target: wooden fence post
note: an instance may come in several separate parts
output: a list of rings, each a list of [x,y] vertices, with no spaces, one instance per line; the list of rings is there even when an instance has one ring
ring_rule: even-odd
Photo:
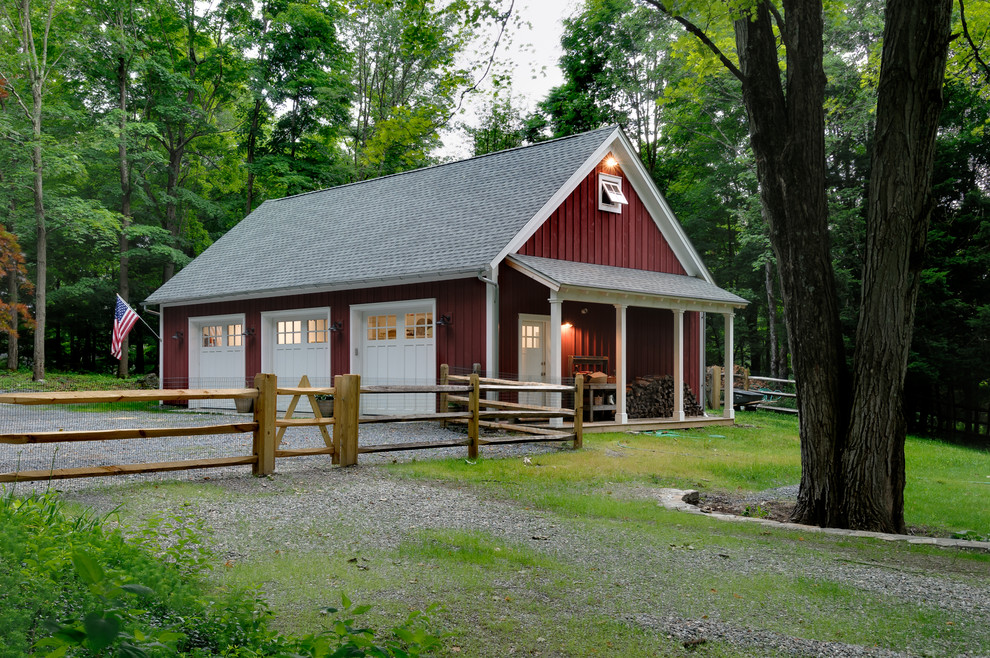
[[[574,390],[574,412],[573,429],[575,436],[573,445],[574,449],[581,449],[583,446],[583,409],[584,387],[584,376],[580,374],[575,375]]]
[[[358,458],[358,438],[360,395],[360,375],[349,374],[335,376],[334,432],[335,456],[339,455],[339,465],[344,466],[356,465]]]
[[[469,411],[471,415],[468,423],[469,449],[469,459],[477,459],[479,452],[480,412],[480,379],[478,373],[473,373],[470,377],[470,383],[472,388],[469,394]]]
[[[446,386],[449,384],[449,365],[445,363],[440,365],[440,386]],[[441,392],[439,398],[439,413],[447,413],[449,406],[448,393],[444,392]],[[441,426],[445,428],[447,427],[447,422],[442,420]]]
[[[273,473],[275,469],[275,440],[276,436],[275,425],[277,413],[277,380],[276,375],[267,373],[257,373],[253,384],[260,390],[254,406],[254,419],[258,426],[254,433],[253,444],[253,452],[258,461],[252,466],[252,473],[259,476]]]

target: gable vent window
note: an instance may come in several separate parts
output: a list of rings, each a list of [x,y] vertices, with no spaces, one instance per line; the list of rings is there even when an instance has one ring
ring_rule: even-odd
[[[628,201],[622,191],[622,178],[606,174],[599,174],[599,209],[602,210],[615,213],[622,213],[622,205],[628,205]]]

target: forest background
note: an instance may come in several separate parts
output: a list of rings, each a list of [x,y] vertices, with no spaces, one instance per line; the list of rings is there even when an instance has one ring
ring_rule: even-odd
[[[752,301],[736,318],[737,361],[759,374],[788,377],[788,356],[775,263],[763,221],[740,84],[705,47],[673,21],[639,0],[586,0],[564,23],[560,64],[565,79],[529,112],[523,112],[500,60],[517,25],[508,0],[363,0],[357,1],[135,0],[0,0],[0,346],[8,368],[31,367],[43,379],[46,366],[62,370],[146,373],[158,367],[158,340],[139,324],[131,334],[128,357],[119,363],[108,353],[115,292],[135,305],[264,201],[439,163],[442,136],[461,133],[477,155],[618,123],[624,128],[720,285]],[[905,393],[909,427],[914,432],[980,434],[979,413],[990,414],[990,75],[982,49],[990,28],[990,3],[969,1],[955,16],[934,174],[935,200]],[[846,341],[852,342],[857,321],[884,2],[850,0],[826,3],[826,139],[831,247]],[[720,322],[709,327],[709,361],[718,364],[722,352]],[[731,28],[714,37],[731,53]],[[474,97],[475,116],[465,113],[465,100]]]

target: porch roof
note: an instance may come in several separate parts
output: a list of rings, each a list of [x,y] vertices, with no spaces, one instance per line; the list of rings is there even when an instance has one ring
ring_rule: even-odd
[[[634,305],[669,307],[682,307],[686,310],[727,310],[746,306],[748,301],[701,278],[682,275],[514,254],[506,258],[509,265],[558,293],[560,299],[578,299],[591,302],[615,303],[624,299]]]

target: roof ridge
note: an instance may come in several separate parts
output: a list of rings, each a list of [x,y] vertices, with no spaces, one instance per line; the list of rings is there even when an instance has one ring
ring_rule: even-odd
[[[583,132],[550,139],[507,149],[487,153],[459,160],[453,160],[415,169],[390,174],[374,178],[370,178],[321,189],[304,192],[275,199],[267,199],[263,203],[273,203],[339,189],[351,187],[376,181],[381,181],[392,178],[439,168],[512,152],[539,147],[554,143],[589,135],[596,132],[613,131],[620,126],[616,124],[609,124],[602,127]]]

